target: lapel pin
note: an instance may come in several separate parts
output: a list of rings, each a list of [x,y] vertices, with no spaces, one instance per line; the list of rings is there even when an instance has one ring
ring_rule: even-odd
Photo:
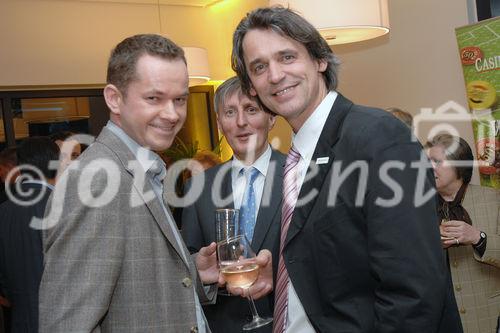
[[[327,164],[329,161],[329,157],[320,157],[316,159],[316,164],[318,165],[323,164]]]

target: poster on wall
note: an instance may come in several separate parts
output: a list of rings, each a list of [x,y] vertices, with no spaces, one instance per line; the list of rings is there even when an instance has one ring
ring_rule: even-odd
[[[500,108],[499,104],[500,84],[500,16],[471,25],[456,28],[456,34],[461,62],[465,81],[468,104],[472,117],[475,144],[477,153],[476,160],[478,160],[481,185],[500,189]]]

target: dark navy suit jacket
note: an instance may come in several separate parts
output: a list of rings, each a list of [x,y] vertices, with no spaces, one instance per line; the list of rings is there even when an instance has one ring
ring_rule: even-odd
[[[25,200],[36,198],[42,191],[46,191],[37,201],[30,205],[24,206],[9,200],[0,205],[0,274],[2,278],[2,286],[11,304],[11,332],[38,332],[38,290],[43,268],[43,259],[42,236],[41,231],[30,228],[30,223],[33,217],[43,218],[47,200],[51,190],[46,185],[27,183],[21,184],[22,192],[33,191]]]
[[[410,130],[396,118],[382,110],[355,105],[339,93],[330,112],[314,151],[311,168],[301,188],[299,199],[315,193],[314,198],[301,206],[295,208],[284,246],[283,255],[290,279],[310,321],[316,331],[325,333],[346,332],[372,333],[377,332],[461,332],[457,309],[451,291],[440,239],[434,198],[415,206],[417,179],[427,191],[435,185],[432,169],[426,169],[418,180],[418,170],[411,167],[410,162],[421,160],[422,146],[411,139]],[[383,206],[379,199],[390,200],[398,194],[402,194],[398,204]],[[349,175],[344,179],[339,176],[341,171]],[[356,166],[351,173],[345,171],[351,166]],[[357,205],[358,189],[362,202]],[[314,164],[318,158],[327,163]],[[382,177],[385,166],[388,177]],[[398,184],[396,192],[393,184]]]
[[[209,169],[205,173],[205,181],[204,188],[199,198],[194,204],[183,209],[182,222],[182,234],[187,247],[192,253],[198,252],[201,247],[206,246],[215,240],[215,208],[233,208],[232,194],[231,165],[230,161]],[[263,198],[270,195],[269,205],[263,205],[262,200],[258,213],[253,237],[251,245],[256,254],[262,249],[268,249],[273,255],[273,273],[277,269],[279,250],[279,240],[281,220],[281,210],[283,175],[283,169],[286,157],[279,152],[273,150],[263,190]],[[251,320],[251,313],[247,300],[240,297],[219,295],[215,304],[203,307],[212,332],[243,332],[242,327],[245,323]],[[259,315],[263,317],[269,317],[273,315],[274,301],[274,294],[273,293],[255,302]],[[217,207],[212,198],[212,190],[214,186],[216,191],[224,198],[231,198],[225,207]],[[253,331],[265,333],[272,331],[272,325],[268,325]],[[191,182],[187,182],[186,191],[191,188]],[[223,177],[217,187],[218,175]]]

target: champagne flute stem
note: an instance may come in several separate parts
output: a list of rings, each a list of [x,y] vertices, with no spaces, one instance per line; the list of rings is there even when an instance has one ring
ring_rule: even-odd
[[[252,315],[254,319],[259,317],[253,298],[249,293],[247,297],[247,298],[249,302],[250,307],[252,314]]]

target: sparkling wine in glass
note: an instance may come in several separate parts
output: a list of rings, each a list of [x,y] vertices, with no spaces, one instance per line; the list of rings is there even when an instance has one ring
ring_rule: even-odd
[[[217,247],[220,270],[227,284],[232,287],[238,287],[244,289],[248,289],[257,279],[259,275],[259,267],[256,262],[256,256],[251,247],[248,241],[244,235],[240,234],[236,236],[230,237],[218,243]],[[253,318],[251,322],[244,325],[242,330],[251,330],[268,324],[272,322],[274,318],[262,318],[258,315],[253,298],[249,294],[248,299]]]

